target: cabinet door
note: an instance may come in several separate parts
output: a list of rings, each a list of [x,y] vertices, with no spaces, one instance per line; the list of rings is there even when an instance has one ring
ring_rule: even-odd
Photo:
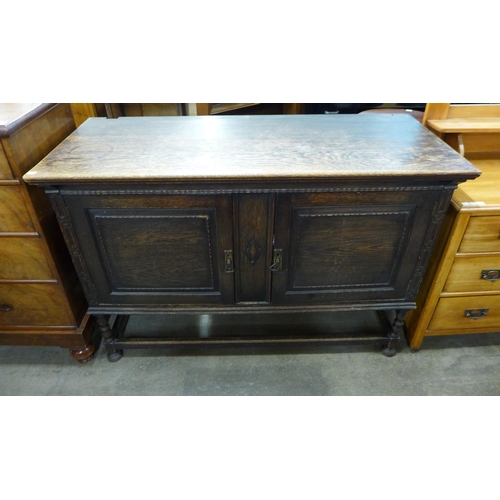
[[[231,200],[229,196],[202,196],[130,195],[124,194],[101,196],[65,196],[65,202],[71,216],[77,246],[76,253],[81,253],[84,263],[83,270],[96,293],[94,298],[89,297],[90,305],[134,305],[203,304],[234,303],[234,273],[225,266],[226,251],[232,251]]]
[[[364,192],[352,192],[279,195],[277,200],[275,236],[275,253],[281,251],[281,269],[273,273],[272,286],[272,301],[276,304],[321,304],[338,303],[382,305],[388,301],[413,300],[411,289],[412,279],[415,274],[440,192],[432,191],[391,191]]]

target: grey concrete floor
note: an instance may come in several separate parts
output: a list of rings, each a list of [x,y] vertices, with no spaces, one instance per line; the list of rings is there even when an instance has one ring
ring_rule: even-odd
[[[500,333],[476,335],[461,335],[425,339],[421,351],[412,354],[403,338],[399,354],[392,358],[384,357],[376,345],[356,345],[313,348],[208,348],[199,348],[195,351],[159,349],[128,349],[120,361],[110,364],[101,345],[94,359],[86,364],[79,364],[70,357],[67,350],[56,347],[22,347],[0,346],[0,395],[83,395],[98,396],[126,395],[285,396],[371,396],[398,395],[467,396],[471,395],[500,396]]]

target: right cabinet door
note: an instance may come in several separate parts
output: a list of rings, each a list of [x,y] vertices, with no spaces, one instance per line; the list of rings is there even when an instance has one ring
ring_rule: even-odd
[[[276,304],[357,304],[382,304],[386,301],[397,301],[414,300],[409,295],[412,280],[428,237],[434,211],[441,195],[441,191],[400,190],[388,191],[353,191],[348,192],[283,194],[277,196],[274,250],[282,256],[281,269],[274,272],[272,282],[272,302]]]

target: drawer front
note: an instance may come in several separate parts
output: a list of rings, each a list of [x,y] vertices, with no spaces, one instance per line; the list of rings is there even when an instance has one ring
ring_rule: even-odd
[[[0,326],[73,326],[71,321],[66,311],[66,299],[58,285],[44,284],[0,284]]]
[[[34,227],[30,217],[22,196],[21,186],[0,186],[0,233],[5,232],[34,232]]]
[[[495,252],[500,252],[500,216],[478,216],[471,217],[458,251],[460,253]]]
[[[48,264],[42,246],[43,244],[41,238],[34,238],[26,237],[22,238],[12,237],[6,237],[2,238],[0,234],[0,280],[46,280],[55,279]]]
[[[2,147],[0,143],[0,180],[12,180],[13,176],[7,159]]]
[[[461,292],[500,291],[500,253],[491,255],[478,255],[458,256],[456,257],[443,290],[445,292]]]
[[[490,331],[500,331],[500,295],[492,295],[490,296],[475,296],[442,298],[440,299],[429,326],[429,330],[479,330],[483,328]]]

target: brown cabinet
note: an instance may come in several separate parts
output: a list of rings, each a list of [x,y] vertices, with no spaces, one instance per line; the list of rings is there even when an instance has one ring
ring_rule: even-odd
[[[94,351],[90,341],[92,321],[87,313],[87,304],[49,200],[41,190],[26,185],[22,179],[22,175],[44,157],[75,129],[70,106],[62,104],[0,104],[0,343],[11,345],[56,345],[70,349],[72,356],[81,361],[88,360]]]
[[[374,340],[385,343],[384,354],[393,356],[405,313],[416,305],[414,300],[455,184],[478,175],[478,170],[408,116],[281,116],[89,119],[56,150],[24,177],[28,182],[44,186],[53,203],[93,314],[97,315],[110,361],[120,359],[122,348],[191,342],[284,342]],[[300,337],[265,338],[232,336],[204,338],[132,339],[122,336],[128,314],[201,313],[211,314],[290,313],[298,311],[313,313],[323,311],[371,311],[380,318],[381,334],[368,339],[337,336],[314,340],[305,330]],[[119,314],[116,328],[112,332],[104,317],[108,314]],[[438,173],[435,168],[434,154],[441,161]]]

